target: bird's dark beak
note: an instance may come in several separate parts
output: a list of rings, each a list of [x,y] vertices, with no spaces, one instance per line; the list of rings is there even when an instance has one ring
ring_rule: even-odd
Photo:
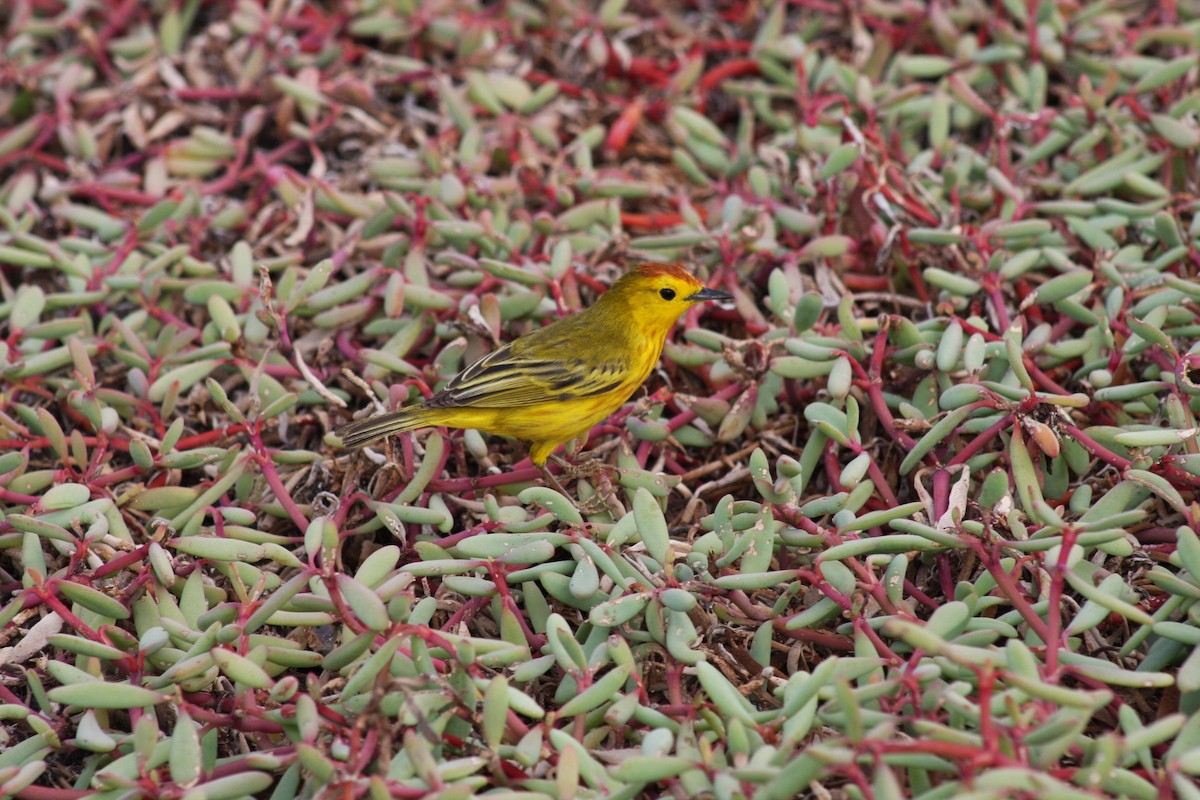
[[[690,302],[719,301],[727,301],[733,299],[732,295],[726,292],[706,287],[684,298]]]

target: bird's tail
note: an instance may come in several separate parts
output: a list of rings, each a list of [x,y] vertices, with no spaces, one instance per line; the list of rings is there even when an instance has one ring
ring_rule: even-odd
[[[426,409],[416,406],[355,421],[338,428],[335,433],[343,442],[343,447],[355,448],[392,434],[415,429],[431,424]]]

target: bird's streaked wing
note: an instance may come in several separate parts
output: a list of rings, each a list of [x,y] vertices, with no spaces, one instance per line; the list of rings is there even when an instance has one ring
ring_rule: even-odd
[[[423,405],[432,408],[457,407],[467,405],[483,408],[505,408],[551,401],[564,401],[603,394],[614,390],[622,383],[627,369],[619,359],[590,365],[581,359],[559,359],[549,360],[526,353],[514,353],[511,343],[487,355],[450,380],[442,390],[428,399]]]

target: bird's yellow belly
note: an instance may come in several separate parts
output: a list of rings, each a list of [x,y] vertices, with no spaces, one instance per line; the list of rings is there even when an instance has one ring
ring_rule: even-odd
[[[520,408],[499,410],[495,423],[485,430],[530,441],[549,441],[560,443],[584,434],[622,405],[629,395],[623,394],[533,404]]]

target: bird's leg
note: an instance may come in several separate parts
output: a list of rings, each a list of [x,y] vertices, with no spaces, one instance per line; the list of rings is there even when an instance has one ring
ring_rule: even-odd
[[[570,498],[570,494],[562,485],[544,463],[538,467],[547,483],[553,488],[565,497]]]

